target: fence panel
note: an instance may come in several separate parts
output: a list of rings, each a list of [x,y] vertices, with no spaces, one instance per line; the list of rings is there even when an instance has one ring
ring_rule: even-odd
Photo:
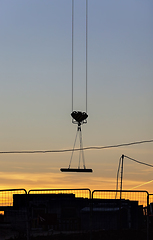
[[[44,234],[50,235],[67,234],[67,233],[71,234],[71,239],[73,239],[74,235],[78,233],[78,239],[82,233],[86,234],[90,231],[91,221],[90,215],[91,197],[91,193],[90,189],[86,188],[84,189],[36,189],[28,191],[29,207],[29,215],[31,220],[30,224],[31,228],[31,234],[36,236]]]
[[[93,231],[105,231],[109,232],[112,231],[116,231],[115,235],[116,234],[121,234],[122,231],[125,230],[132,234],[133,230],[137,234],[134,238],[136,237],[141,240],[143,232],[143,239],[148,239],[148,235],[147,212],[146,210],[148,205],[148,192],[144,191],[122,191],[122,192],[114,190],[94,190],[92,193],[92,227]],[[132,237],[130,235],[130,239],[134,239]],[[123,238],[126,239],[126,234]]]
[[[149,194],[149,206],[148,210],[149,218],[149,226],[150,240],[153,235],[153,194]]]
[[[80,188],[76,189],[33,189],[28,191],[28,194],[75,194],[75,197],[80,198],[86,198],[90,199],[91,197],[91,190],[88,188]]]
[[[0,235],[3,239],[11,237],[14,238],[21,233],[27,236],[26,239],[29,240],[30,234],[34,236],[39,236],[52,235],[52,239],[64,236],[60,239],[104,239],[114,239],[114,235],[118,239],[138,239],[149,240],[149,227],[153,229],[152,218],[153,216],[151,208],[153,204],[153,194],[149,195],[147,191],[121,191],[123,192],[112,190],[94,190],[91,197],[91,189],[86,188],[84,189],[36,189],[30,190],[27,195],[26,189],[16,189],[0,190],[0,217]],[[148,219],[148,213],[149,215],[149,222]]]
[[[152,203],[153,203],[153,194],[149,194],[149,204]]]
[[[22,231],[22,235],[26,235],[27,233],[27,210],[26,199],[27,193],[25,189],[7,189],[5,190],[0,190],[0,236],[7,239],[10,237],[14,238],[16,236],[20,235]],[[22,200],[20,203],[18,200],[18,195],[22,196]]]

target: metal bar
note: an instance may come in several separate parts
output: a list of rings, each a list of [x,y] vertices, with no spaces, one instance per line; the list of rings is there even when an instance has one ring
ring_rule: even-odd
[[[149,240],[149,193],[147,196],[147,240]]]
[[[124,155],[122,155],[121,160],[122,158],[121,167],[121,177],[120,190],[120,200],[122,197],[122,187],[123,173],[123,165]]]
[[[5,192],[16,191],[24,191],[26,195],[27,193],[27,191],[26,190],[21,188],[22,189],[6,189],[0,190],[0,192],[4,192],[3,191]]]
[[[84,168],[86,169],[74,168],[61,168],[60,171],[65,172],[93,172],[93,170],[92,169],[88,169]]]
[[[50,191],[54,192],[59,191],[88,191],[89,193],[89,199],[91,199],[91,190],[88,188],[79,188],[75,189],[76,188],[72,189],[32,189],[28,191],[28,194],[30,194],[30,193],[35,191],[39,192],[44,191]]]

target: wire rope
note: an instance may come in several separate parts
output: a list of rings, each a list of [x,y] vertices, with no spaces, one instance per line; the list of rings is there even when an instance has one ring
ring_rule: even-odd
[[[80,169],[81,156],[81,150],[79,153],[79,161],[78,168]]]
[[[140,164],[141,164],[145,165],[149,167],[153,167],[153,165],[143,162],[137,160],[132,158],[125,155],[123,156],[131,160]]]
[[[87,99],[88,101],[87,96],[87,86],[88,72],[88,0],[86,0],[86,114],[87,112]]]
[[[79,166],[78,166],[80,169],[81,156],[82,151],[80,149],[79,156]],[[81,139],[81,128],[79,129],[80,141],[80,148],[82,148]]]
[[[116,187],[116,191],[115,200],[117,198],[118,184],[118,180],[120,168],[121,161],[121,157],[120,156],[119,162],[117,174],[117,180]]]
[[[85,169],[85,161],[83,149],[83,145],[82,136],[82,132],[80,130],[80,148],[82,148],[81,153],[82,151],[82,156],[83,166]]]
[[[153,167],[153,165],[140,161],[133,158],[129,157],[125,155],[122,155],[119,160],[119,162],[117,174],[117,180],[116,187],[116,191],[115,200],[117,196],[118,187],[118,183],[119,171],[121,167],[120,164],[121,166],[121,162],[122,156],[126,157],[126,158],[135,162],[149,167]],[[142,184],[137,186],[133,188],[131,189],[133,189],[137,187],[144,185]],[[149,181],[148,183],[153,181],[153,180]]]
[[[73,111],[73,77],[74,73],[73,68],[74,62],[73,59],[74,61],[73,57],[74,59],[73,54],[74,56],[73,52],[74,38],[74,0],[72,0],[72,113]]]
[[[74,0],[72,0],[72,113],[74,109]],[[86,61],[85,66],[86,64],[85,68],[86,68],[85,72],[86,76],[85,75],[86,83],[86,91],[85,89],[86,93],[86,113],[87,111],[87,89],[88,73],[87,75],[88,71],[88,60],[87,62],[88,56],[88,0],[86,0],[86,42],[85,40],[86,44],[86,48],[85,52],[86,50],[85,56],[86,54],[85,59],[86,57],[85,63]]]
[[[73,148],[70,160],[69,167],[70,168],[73,156],[75,146],[77,138],[78,132],[77,130],[76,135]]]
[[[143,140],[145,141],[141,141],[126,143],[114,145],[100,146],[82,147],[84,148],[68,149],[51,150],[29,150],[13,151],[0,151],[0,154],[30,154],[47,153],[59,153],[75,151],[86,150],[97,150],[106,149],[122,147],[126,146],[137,145],[147,143],[152,143],[153,141],[153,140]]]

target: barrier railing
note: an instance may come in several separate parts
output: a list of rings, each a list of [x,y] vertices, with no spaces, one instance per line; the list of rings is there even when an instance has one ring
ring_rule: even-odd
[[[120,230],[127,229],[129,230],[129,232],[133,230],[137,231],[137,236],[139,239],[143,231],[144,239],[149,239],[149,229],[148,216],[146,211],[144,215],[144,209],[148,209],[149,201],[149,195],[147,191],[132,191],[124,190],[120,191],[112,190],[94,190],[92,193],[93,206],[92,209],[92,229],[99,230],[117,230],[120,234]],[[141,233],[140,235],[139,237],[139,233]]]
[[[125,190],[121,190],[123,191],[117,190],[94,190],[92,193],[92,197],[93,199],[97,198],[108,199],[126,199],[132,201],[138,201],[139,205],[143,205],[143,207],[146,207],[148,204],[148,197],[149,193],[146,191],[141,191]]]
[[[153,203],[153,194],[149,194],[149,204],[152,203]]]
[[[91,190],[88,188],[79,188],[77,189],[33,189],[28,191],[28,194],[75,194],[75,197],[80,198],[78,197],[82,197],[90,199],[91,197]]]
[[[24,189],[7,189],[3,190],[0,190],[0,207],[5,206],[5,207],[8,206],[13,206],[13,195],[18,194],[27,194],[27,191]]]
[[[0,236],[8,238],[13,238],[16,236],[20,236],[22,231],[22,235],[27,236],[27,240],[29,239],[27,233],[28,229],[28,225],[27,204],[27,191],[24,189],[7,189],[3,190],[0,190]],[[19,200],[18,196],[19,198],[20,196],[20,202]]]
[[[31,224],[31,229],[41,228],[47,230],[51,229],[55,232],[53,233],[61,231],[64,232],[69,231],[82,232],[90,229],[90,221],[84,222],[84,210],[87,206],[89,209],[88,215],[89,215],[88,221],[90,217],[90,207],[91,193],[90,189],[86,188],[81,188],[79,189],[33,189],[28,192],[29,196],[29,200],[32,204],[29,202],[29,206],[31,218],[32,219]],[[40,206],[42,201],[44,206]]]
[[[149,233],[150,239],[152,239],[153,233],[153,194],[149,194],[149,206],[148,210],[149,222]]]
[[[113,231],[117,234],[122,232],[125,228],[128,232],[135,231],[137,235],[136,238],[140,239],[140,234],[143,239],[149,240],[149,229],[153,224],[151,213],[151,206],[153,202],[153,194],[150,194],[146,191],[131,191],[125,190],[121,191],[111,190],[94,190],[93,192],[88,188],[79,188],[77,189],[32,189],[27,192],[25,189],[12,189],[0,190],[0,211],[5,212],[2,217],[0,213],[0,224],[4,224],[9,223],[9,227],[12,228],[19,233],[20,231],[24,232],[28,240],[30,239],[30,233],[35,236],[39,236],[43,233],[54,236],[61,233],[66,234],[77,234],[79,239],[82,235],[79,234],[86,234],[85,237],[89,239],[97,239],[100,237],[105,239],[104,234]],[[17,236],[16,231],[13,236],[11,237]],[[130,239],[133,239],[130,234]]]

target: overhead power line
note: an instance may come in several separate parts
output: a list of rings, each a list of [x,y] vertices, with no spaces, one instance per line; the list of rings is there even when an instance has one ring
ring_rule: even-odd
[[[125,155],[123,156],[137,163],[145,165],[151,167],[153,167],[153,165],[143,162],[137,160],[132,158]]]
[[[88,150],[97,150],[106,149],[122,147],[127,146],[133,145],[137,145],[142,144],[149,143],[153,142],[153,140],[143,140],[145,141],[141,141],[126,143],[114,145],[100,146],[95,146],[79,148],[71,149],[67,149],[51,150],[29,150],[13,151],[0,151],[0,154],[30,154],[34,153],[32,154],[45,153],[56,153],[69,152],[73,151]],[[135,160],[133,159],[132,159],[130,160]],[[136,159],[135,161],[137,161]]]

